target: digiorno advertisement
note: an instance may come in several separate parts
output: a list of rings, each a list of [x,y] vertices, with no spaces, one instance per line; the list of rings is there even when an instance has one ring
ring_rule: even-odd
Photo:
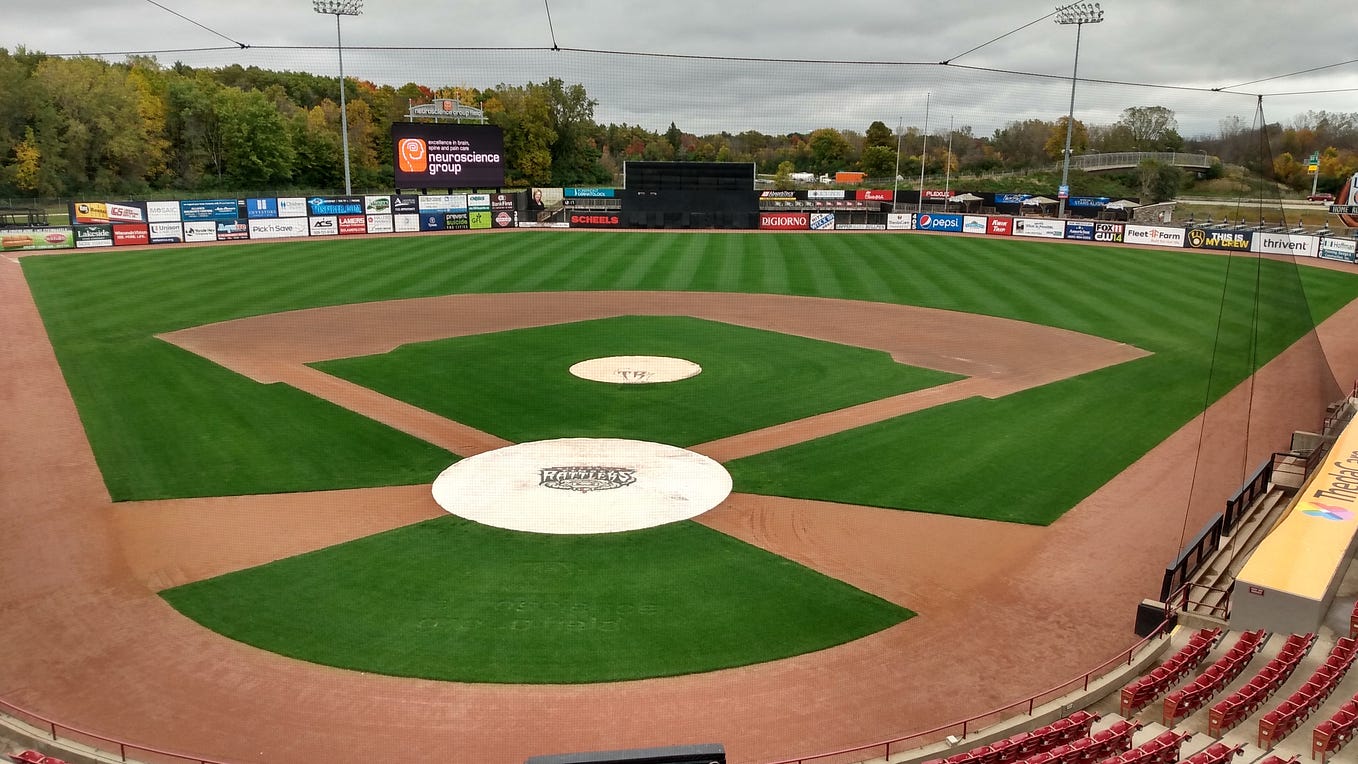
[[[453,188],[498,187],[504,185],[504,142],[501,127],[490,125],[433,124],[425,123],[394,123],[392,127],[395,185],[399,188]]]

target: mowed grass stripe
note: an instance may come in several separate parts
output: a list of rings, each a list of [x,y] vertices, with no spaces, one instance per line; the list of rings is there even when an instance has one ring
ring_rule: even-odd
[[[23,265],[72,388],[103,465],[122,498],[173,496],[192,475],[200,486],[190,496],[241,491],[253,480],[253,492],[297,490],[304,486],[409,480],[409,465],[435,462],[418,447],[375,454],[360,443],[343,443],[343,457],[330,468],[290,457],[298,447],[332,451],[355,431],[341,419],[289,410],[280,394],[207,364],[184,363],[181,351],[161,352],[145,339],[158,332],[254,314],[346,303],[472,291],[632,288],[638,289],[695,288],[877,299],[995,315],[1070,328],[1135,344],[1173,363],[1138,361],[1126,375],[1106,379],[1125,396],[1158,389],[1171,400],[1201,399],[1214,346],[1220,349],[1212,388],[1217,395],[1243,378],[1251,350],[1254,272],[1233,262],[1222,339],[1215,333],[1227,258],[1184,252],[1118,250],[1124,256],[1094,256],[1095,248],[958,236],[895,235],[524,232],[478,236],[438,236],[304,242],[24,258]],[[1262,262],[1266,295],[1258,324],[1260,363],[1309,329],[1307,317],[1326,317],[1356,294],[1354,275]],[[164,427],[153,401],[182,389],[221,392],[193,398],[189,425]],[[1070,440],[1097,439],[1120,419],[1092,405],[1063,424]],[[1187,419],[1173,407],[1133,423],[1140,443],[1145,432],[1162,438]],[[937,446],[940,453],[966,453],[968,432],[993,423],[963,421]],[[1090,452],[1083,467],[1106,480],[1128,455]],[[215,438],[243,439],[244,460],[226,466],[215,461]],[[826,470],[858,471],[864,462],[827,453]],[[1028,435],[1015,425],[1002,441],[1023,444]],[[127,382],[149,385],[153,394],[124,394]],[[1040,493],[1022,500],[1038,506],[1054,499]],[[842,238],[864,254],[845,257]],[[730,265],[731,251],[740,251],[741,268]],[[239,424],[257,417],[253,432]],[[1095,396],[1104,406],[1117,397]],[[1071,299],[1073,288],[1089,295]]]

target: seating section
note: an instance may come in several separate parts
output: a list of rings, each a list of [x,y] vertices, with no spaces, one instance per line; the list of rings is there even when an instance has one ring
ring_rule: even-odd
[[[1270,751],[1277,742],[1292,732],[1314,712],[1330,695],[1352,665],[1358,653],[1358,645],[1353,638],[1340,637],[1324,662],[1315,670],[1303,686],[1278,706],[1264,715],[1259,721],[1258,746]]]
[[[1218,738],[1253,714],[1268,701],[1277,690],[1288,681],[1297,667],[1310,651],[1317,640],[1315,634],[1294,635],[1289,636],[1276,655],[1245,684],[1211,707],[1209,714],[1208,734]]]
[[[1197,670],[1221,636],[1221,629],[1202,629],[1192,636],[1187,644],[1151,672],[1132,681],[1121,690],[1120,715],[1129,716],[1148,705],[1172,687]]]
[[[19,764],[68,764],[63,760],[55,757],[47,756],[37,751],[29,749],[16,754],[10,754],[9,757]]]
[[[1285,759],[1279,756],[1271,755],[1260,760],[1255,764],[1295,764],[1299,761],[1300,757],[1298,754]]]
[[[977,748],[942,759],[934,759],[924,764],[1010,764],[1029,760],[1036,756],[1048,754],[1052,749],[1088,739],[1093,724],[1099,717],[1095,714],[1081,710],[1029,732],[1022,732]],[[1134,728],[1126,732],[1126,747],[1130,747],[1130,736]],[[1085,762],[1091,760],[1070,758],[1060,761]],[[1048,756],[1040,761],[1053,761],[1052,757]]]
[[[1169,730],[1124,753],[1102,760],[1101,764],[1175,764],[1179,759],[1180,747],[1183,741],[1192,735],[1191,733]]]
[[[1329,718],[1319,723],[1313,731],[1312,748],[1312,759],[1318,757],[1323,764],[1328,760],[1329,755],[1337,752],[1353,738],[1358,726],[1358,694],[1344,704]]]
[[[1207,704],[1210,699],[1241,674],[1264,644],[1267,634],[1263,629],[1244,632],[1226,654],[1216,660],[1201,674],[1196,677],[1185,686],[1168,694],[1163,702],[1163,724],[1171,727],[1179,720],[1189,716]]]
[[[1350,638],[1358,639],[1358,601],[1356,601],[1350,618]]]
[[[1245,745],[1230,746],[1220,742],[1215,742],[1202,751],[1183,760],[1182,764],[1224,764],[1243,751]]]

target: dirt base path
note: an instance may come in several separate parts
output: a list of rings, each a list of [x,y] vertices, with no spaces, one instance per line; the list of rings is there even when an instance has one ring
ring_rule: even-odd
[[[1298,427],[1309,427],[1338,388],[1332,379],[1298,388],[1297,379],[1314,379],[1319,350],[1336,360],[1335,376],[1346,383],[1358,375],[1358,303],[1327,322],[1316,343],[1301,342],[1264,370],[1253,388],[1241,387],[1046,529],[735,494],[703,522],[913,607],[922,615],[898,626],[837,648],[766,664],[693,676],[589,686],[489,686],[396,679],[297,662],[224,639],[179,616],[153,593],[167,581],[213,574],[165,554],[167,548],[203,533],[231,551],[212,565],[243,565],[419,519],[426,510],[415,488],[284,496],[111,505],[18,266],[0,261],[0,406],[0,510],[6,541],[0,572],[0,697],[103,735],[230,761],[474,761],[515,763],[537,753],[706,741],[724,742],[733,762],[757,762],[849,746],[924,729],[999,706],[1082,672],[1130,644],[1134,605],[1157,588],[1162,567],[1175,551],[1181,527],[1193,532],[1239,483],[1243,464],[1254,465]],[[289,537],[290,517],[325,512],[341,518],[306,538]],[[1237,447],[1240,416],[1252,405],[1248,453]],[[1214,457],[1193,469],[1200,436]]]

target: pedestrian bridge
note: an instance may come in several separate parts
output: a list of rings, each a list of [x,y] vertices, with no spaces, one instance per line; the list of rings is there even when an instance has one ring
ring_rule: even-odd
[[[1094,172],[1137,168],[1142,162],[1150,161],[1177,166],[1194,170],[1207,170],[1216,158],[1203,153],[1161,152],[1117,152],[1111,153],[1071,155],[1069,166],[1087,172]]]

